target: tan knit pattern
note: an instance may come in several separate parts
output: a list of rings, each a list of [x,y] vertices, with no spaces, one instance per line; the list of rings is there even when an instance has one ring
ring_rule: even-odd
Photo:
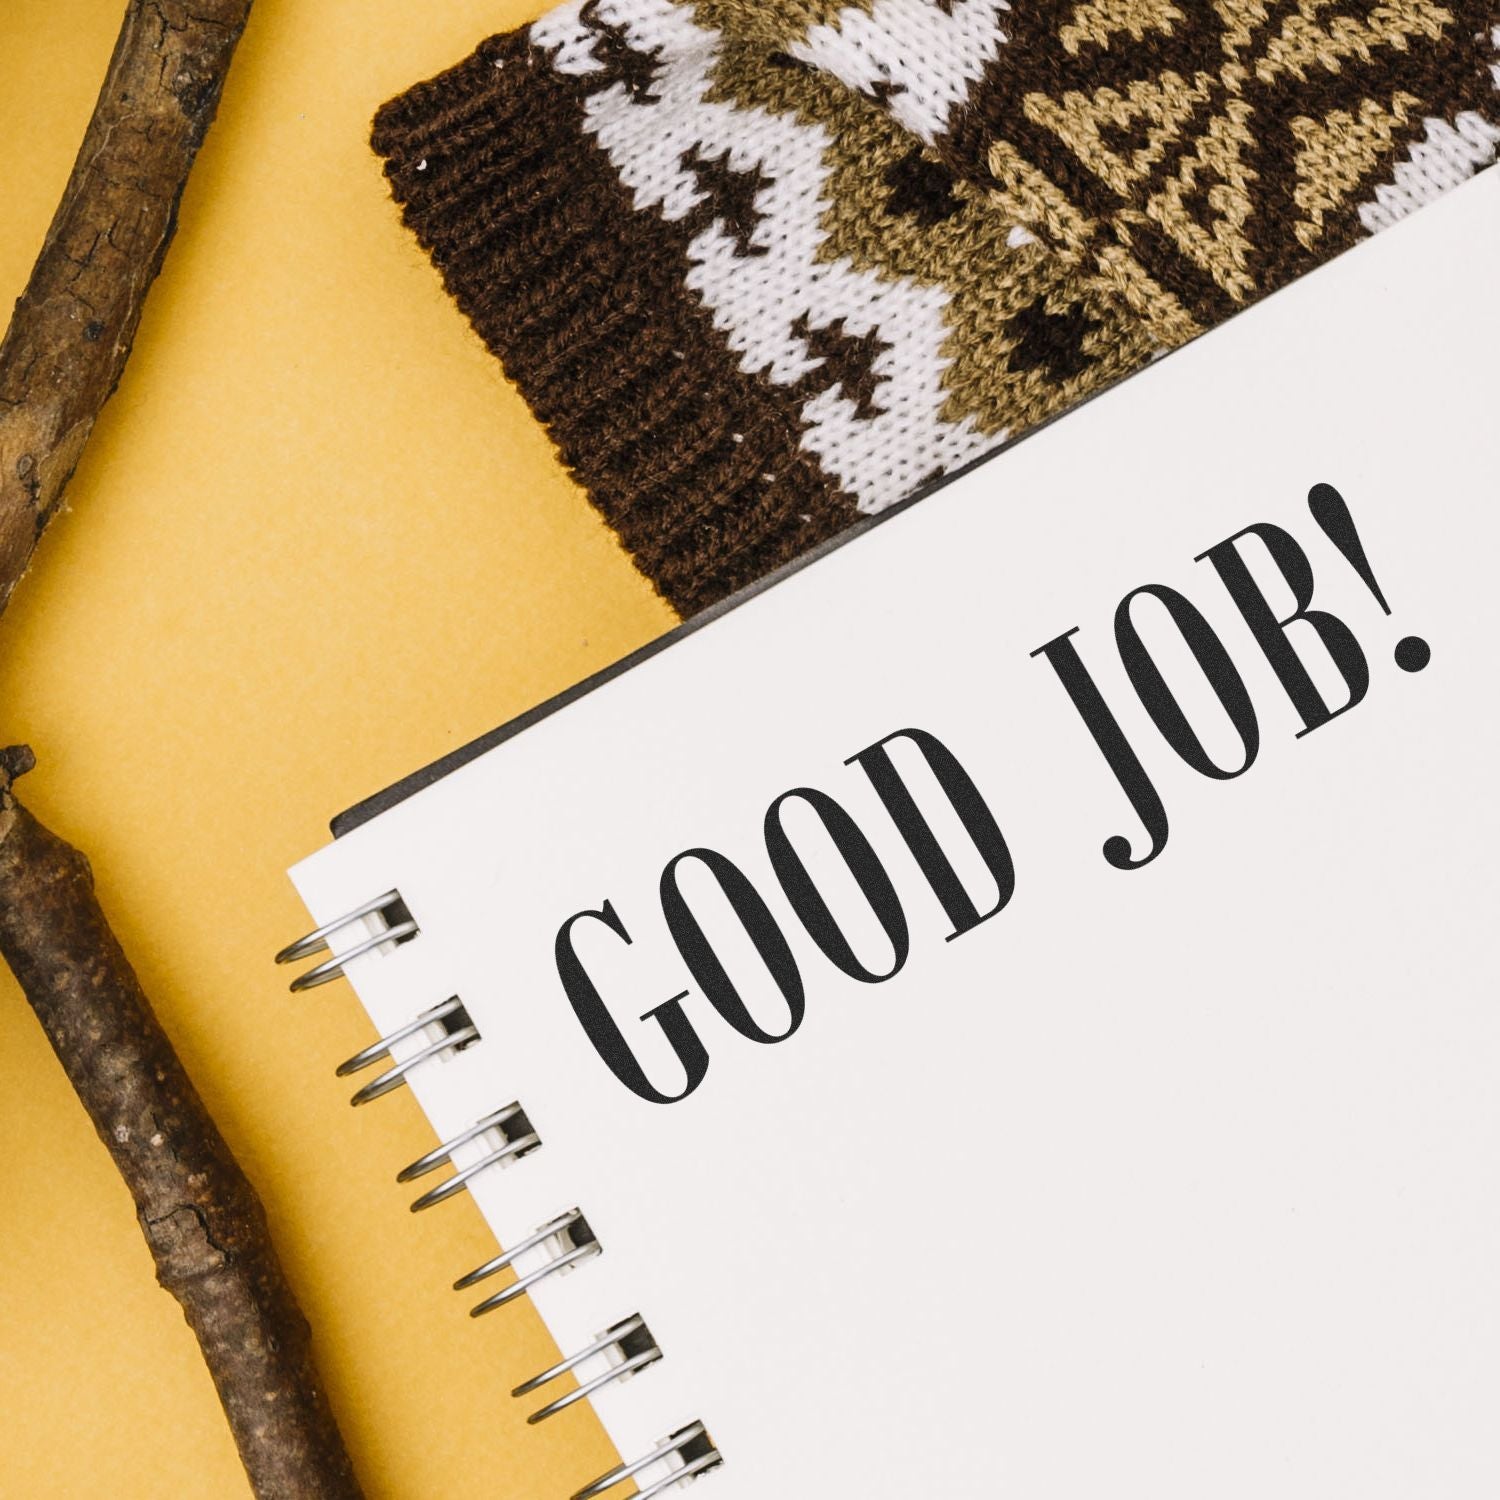
[[[703,25],[727,36],[773,50],[794,44],[815,26],[837,25],[844,12],[856,10],[869,14],[872,0],[694,0],[695,13]]]
[[[944,388],[950,393],[942,415],[955,424],[970,416],[984,432],[996,435],[1024,431],[1137,368],[1161,345],[1137,316],[1093,275],[1028,236],[1011,244],[1016,218],[999,211],[988,192],[959,178],[893,125],[884,112],[826,75],[785,61],[768,66],[763,48],[737,40],[721,47],[715,67],[715,97],[796,117],[827,128],[828,205],[821,220],[827,236],[816,253],[820,263],[846,259],[856,267],[943,288],[947,292]]]
[[[1495,0],[1025,0],[1016,0],[989,62],[964,83],[962,103],[948,110],[935,144],[955,171],[997,191],[1002,211],[1031,226],[1064,253],[1091,264],[1152,318],[1158,337],[1213,323],[1351,244],[1363,231],[1359,212],[1434,127],[1492,130],[1500,124],[1500,99],[1492,66],[1500,9]],[[924,81],[922,61],[880,59],[873,83],[850,27],[840,42],[815,44],[783,27],[793,51],[899,113]],[[731,3],[724,24],[747,24]]]
[[[1428,106],[1488,102],[1472,32],[1482,17],[1474,6],[1467,17],[1433,0],[1383,0],[1378,6],[1309,0],[1279,7],[1254,0],[1225,0],[1189,18],[1157,0],[1134,6],[1118,0],[1108,6],[1056,9],[1055,57],[1073,65],[1058,68],[1052,85],[1019,93],[1020,116],[1031,128],[1013,142],[1020,153],[1048,164],[1053,181],[1077,179],[1074,198],[1086,222],[1068,244],[1076,251],[1088,239],[1112,240],[1205,321],[1247,301],[1306,269],[1326,238],[1335,249],[1353,238],[1346,211],[1362,201],[1368,181],[1419,130]],[[1470,93],[1453,75],[1466,47],[1472,51]],[[1098,62],[1117,53],[1127,64],[1104,73]]]

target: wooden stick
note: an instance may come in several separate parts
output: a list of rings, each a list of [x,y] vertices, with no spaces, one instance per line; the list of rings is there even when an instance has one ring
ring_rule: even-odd
[[[130,0],[101,93],[57,212],[0,349],[0,611],[5,606],[59,502],[100,410],[113,392],[129,355],[145,300],[175,230],[178,206],[193,161],[217,107],[227,70],[252,0]]]
[[[233,1157],[150,1009],[138,980],[97,903],[88,860],[41,825],[16,802],[11,784],[32,765],[29,748],[0,750],[0,952],[15,974],[130,1191],[162,1285],[177,1298],[200,1344],[256,1495],[269,1500],[357,1500],[360,1491],[313,1365],[309,1330],[274,1253],[261,1203]]]
[[[258,1500],[359,1500],[360,1490],[312,1362],[309,1333],[272,1246],[263,1208],[177,1059],[95,897],[85,857],[38,823],[16,800],[12,783],[35,764],[28,747],[0,751],[0,954],[12,969],[130,1191],[162,1285],[178,1299],[200,1344]],[[57,214],[0,350],[0,611],[28,566],[92,429],[124,369],[147,295],[172,236],[186,178],[214,112],[251,0],[130,0],[103,89]]]

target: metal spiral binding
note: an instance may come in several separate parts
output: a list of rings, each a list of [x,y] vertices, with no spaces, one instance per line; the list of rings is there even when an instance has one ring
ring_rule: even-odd
[[[679,1466],[663,1478],[637,1493],[635,1500],[650,1500],[670,1488],[719,1465],[722,1459],[712,1444],[702,1423],[694,1422],[661,1440],[651,1452],[633,1462],[620,1464],[575,1493],[570,1500],[591,1500],[617,1485],[662,1462],[676,1460]]]
[[[602,1248],[581,1212],[575,1208],[553,1219],[509,1250],[492,1258],[454,1282],[454,1290],[464,1290],[509,1268],[519,1259],[535,1249],[556,1247],[557,1253],[539,1268],[522,1275],[512,1284],[484,1299],[470,1309],[470,1316],[479,1317],[515,1301],[542,1281],[602,1252]]]
[[[454,1175],[414,1200],[410,1206],[413,1212],[423,1211],[467,1189],[469,1182],[481,1172],[492,1166],[519,1159],[542,1145],[540,1137],[532,1131],[519,1104],[514,1103],[489,1115],[439,1147],[405,1167],[397,1176],[398,1183],[408,1183],[451,1163],[455,1151],[462,1146],[492,1131],[505,1135],[505,1144],[475,1163],[456,1171]],[[526,1128],[512,1138],[504,1128],[523,1123]]]
[[[515,1162],[543,1146],[518,1101],[492,1112],[400,1170],[396,1181],[410,1183],[446,1166],[454,1166],[453,1174],[411,1202],[412,1212],[423,1211],[465,1190],[487,1168]],[[351,1096],[354,1105],[365,1104],[405,1084],[413,1071],[433,1059],[463,1050],[482,1039],[460,998],[454,995],[339,1064],[335,1074],[343,1078],[389,1060],[393,1064]],[[421,929],[397,891],[392,890],[290,944],[276,955],[277,964],[293,963],[326,951],[333,955],[291,981],[292,992],[302,992],[339,978],[353,959],[416,938]],[[511,1284],[471,1307],[470,1316],[479,1317],[520,1299],[540,1283],[601,1254],[603,1248],[580,1209],[573,1208],[542,1225],[536,1232],[458,1279],[454,1290],[465,1290],[511,1268],[519,1273]],[[599,1335],[591,1344],[514,1388],[513,1398],[521,1399],[576,1371],[579,1384],[527,1416],[529,1424],[541,1423],[659,1361],[663,1355],[643,1318],[635,1313]],[[592,1500],[641,1475],[637,1500],[650,1500],[719,1466],[724,1461],[699,1420],[666,1436],[644,1457],[620,1464],[576,1492],[570,1500]],[[383,924],[340,952],[332,953],[332,940],[344,930],[374,919]],[[482,1139],[492,1148],[481,1158],[460,1168],[453,1158],[462,1148]],[[393,1060],[393,1050],[426,1034],[427,1044],[401,1060]],[[541,1251],[548,1257],[538,1266],[523,1270],[518,1263]],[[582,1368],[601,1359],[606,1369],[586,1378]]]
[[[434,1026],[443,1027],[443,1035],[406,1059],[402,1060],[362,1087],[351,1098],[351,1104],[358,1106],[370,1102],[405,1084],[410,1073],[427,1061],[450,1051],[458,1051],[480,1038],[458,997],[451,998],[423,1013],[411,1022],[347,1059],[336,1068],[336,1076],[343,1077],[361,1071],[390,1058],[392,1049],[400,1043]]]
[[[604,1332],[586,1348],[562,1360],[514,1389],[511,1396],[519,1398],[533,1393],[592,1359],[614,1355],[618,1361],[601,1374],[578,1385],[571,1391],[542,1407],[527,1418],[529,1424],[535,1425],[563,1411],[608,1385],[626,1378],[660,1359],[661,1352],[643,1319],[637,1314]]]
[[[385,925],[381,930],[296,978],[290,986],[294,993],[317,987],[343,975],[346,963],[386,944],[406,941],[418,935],[419,927],[406,910],[398,892],[392,890],[297,940],[277,953],[274,961],[278,964],[288,964],[330,949],[330,938],[339,931],[378,913]],[[398,917],[393,923],[386,918],[388,911]]]

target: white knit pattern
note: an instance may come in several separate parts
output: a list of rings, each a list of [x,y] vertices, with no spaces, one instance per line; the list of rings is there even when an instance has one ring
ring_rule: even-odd
[[[604,150],[638,209],[680,224],[708,200],[696,164],[726,160],[733,173],[760,173],[750,254],[721,217],[699,230],[689,242],[687,288],[700,297],[744,372],[792,388],[825,364],[806,335],[833,328],[852,340],[872,335],[885,345],[869,368],[880,384],[863,407],[839,384],[810,380],[799,411],[806,428],[799,441],[863,512],[872,513],[900,500],[937,473],[951,471],[1005,440],[1007,432],[982,433],[971,417],[946,421],[950,293],[944,286],[858,268],[848,259],[824,260],[832,138],[821,125],[710,97],[721,37],[696,19],[691,0],[569,0],[532,26],[531,39],[558,72],[578,77],[606,71],[600,26],[618,29],[654,64],[647,97],[621,80],[588,95],[584,126]],[[1008,0],[863,0],[788,45],[793,55],[879,102],[915,137],[929,144],[940,137],[1006,41],[1001,24]],[[1494,161],[1500,152],[1500,127],[1472,110],[1448,120],[1435,117],[1358,212],[1366,232],[1386,228]],[[1031,232],[1018,226],[1009,231],[1013,247],[1030,243]]]
[[[1372,233],[1385,229],[1435,199],[1495,160],[1500,151],[1500,130],[1473,111],[1460,112],[1451,123],[1436,117],[1425,119],[1425,139],[1412,145],[1406,159],[1396,164],[1390,180],[1377,186],[1373,200],[1361,205],[1358,211],[1362,226]]]
[[[700,295],[746,373],[764,373],[774,384],[790,386],[821,364],[792,327],[804,315],[814,330],[844,320],[844,332],[857,338],[873,331],[890,347],[876,360],[878,414],[865,417],[840,389],[823,390],[803,404],[804,445],[865,513],[874,513],[906,497],[933,474],[960,466],[1004,440],[1006,433],[983,434],[969,417],[958,423],[943,420],[947,293],[943,288],[857,269],[846,259],[819,261],[830,138],[819,125],[707,99],[718,38],[670,0],[603,0],[597,15],[627,28],[633,47],[661,53],[653,104],[636,103],[619,83],[590,97],[585,126],[605,150],[639,210],[658,210],[670,222],[681,222],[704,197],[697,178],[682,162],[687,152],[714,159],[727,150],[732,169],[758,170],[770,181],[755,200],[761,220],[752,239],[762,255],[739,257],[734,240],[718,221],[699,233],[689,245],[689,288]],[[581,2],[574,0],[532,28],[537,46],[558,48],[553,65],[577,76],[601,69],[579,20]]]
[[[814,27],[789,49],[794,56],[824,69],[864,94],[886,89],[889,109],[898,122],[928,145],[944,132],[953,109],[961,105],[1006,40],[1000,18],[1012,7],[1004,0],[964,0],[947,14],[930,0],[873,0],[868,9],[852,5],[831,22]]]

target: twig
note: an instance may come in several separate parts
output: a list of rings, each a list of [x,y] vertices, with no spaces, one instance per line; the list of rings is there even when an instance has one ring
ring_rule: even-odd
[[[178,1299],[199,1341],[254,1491],[261,1500],[358,1500],[360,1490],[312,1362],[309,1332],[272,1247],[263,1207],[181,1067],[96,899],[84,856],[39,824],[16,800],[12,783],[35,764],[29,747],[0,751],[0,947],[131,1192],[162,1285]],[[67,188],[0,351],[0,611],[22,576],[128,356],[146,297],[174,231],[178,201],[217,103],[251,0],[130,0],[106,80]]]
[[[194,158],[216,110],[226,73],[252,0],[130,0],[98,102],[47,238],[0,349],[0,610],[8,600],[57,506],[100,410],[113,392],[128,357],[146,298],[175,229],[177,209]]]
[[[17,977],[130,1190],[163,1287],[179,1300],[203,1351],[256,1495],[281,1500],[351,1500],[360,1493],[312,1363],[309,1328],[293,1298],[271,1244],[262,1205],[233,1158],[157,1021],[96,900],[88,861],[16,804],[11,783],[33,763],[28,747],[0,750],[0,952]]]

